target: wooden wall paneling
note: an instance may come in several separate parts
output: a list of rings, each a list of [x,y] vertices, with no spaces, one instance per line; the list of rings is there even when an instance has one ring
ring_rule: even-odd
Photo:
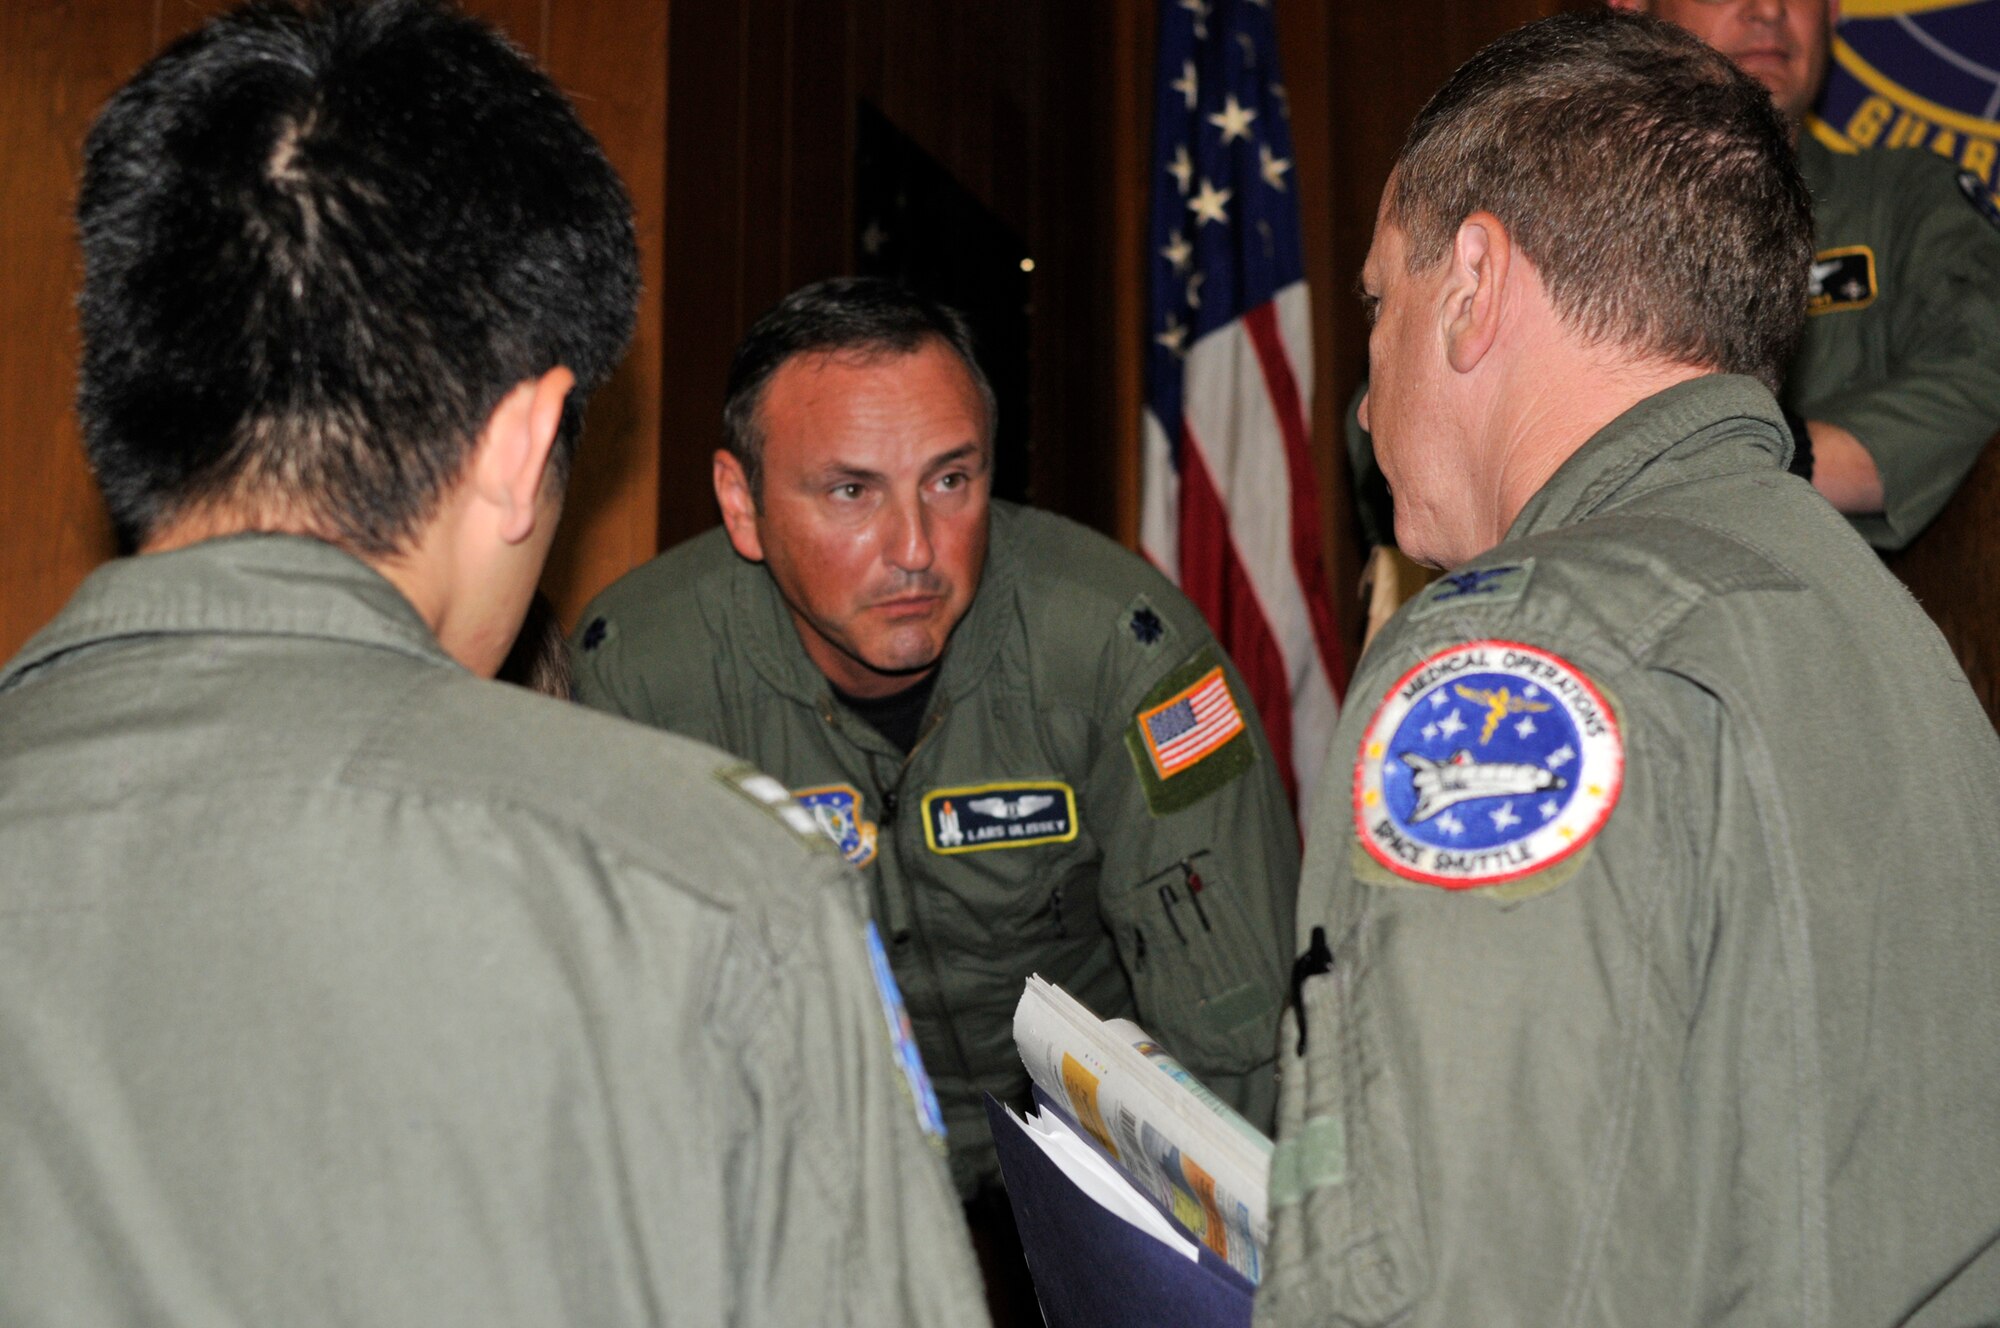
[[[1113,459],[1113,524],[1109,530],[1129,548],[1138,548],[1147,309],[1147,235],[1150,211],[1153,95],[1157,37],[1157,6],[1150,0],[1117,0],[1113,10],[1107,82],[1112,93],[1107,128],[1114,158],[1108,168],[1109,302],[1101,334],[1110,341]]]
[[[745,62],[744,29],[748,8],[739,0],[701,0],[676,7],[668,55],[665,266],[662,281],[662,399],[658,546],[669,547],[716,523],[709,459],[720,439],[719,411],[730,353],[745,324],[738,255],[749,220],[743,213],[744,149],[741,108],[753,74]]]
[[[1031,459],[1031,492],[1037,503],[1128,541],[1121,510],[1130,494],[1135,519],[1136,471],[1141,358],[1144,335],[1144,199],[1133,199],[1149,171],[1149,76],[1131,67],[1143,57],[1129,42],[1136,12],[1151,9],[1145,0],[1116,0],[1115,4],[1080,7],[1045,4],[1041,12],[1040,68],[1036,73],[1039,165],[1002,166],[1035,176],[1029,249],[1033,259],[1034,414]]]
[[[109,524],[85,460],[72,403],[78,350],[73,302],[81,274],[71,218],[84,141],[91,120],[114,89],[150,55],[154,44],[155,7],[121,0],[10,0],[0,6],[0,254],[0,308],[8,328],[0,344],[0,598],[0,660],[9,657],[62,606],[86,575],[114,552]]]
[[[791,0],[746,0],[742,33],[745,75],[741,84],[742,153],[741,216],[744,231],[739,251],[740,329],[787,294],[789,240],[798,220],[793,210],[793,158],[791,136],[794,71],[801,55],[791,44]],[[712,394],[719,403],[720,383]]]
[[[1989,717],[2000,728],[2000,584],[1992,573],[2000,564],[2000,436],[1985,448],[1967,479],[1936,520],[1908,548],[1887,558],[1888,567],[1907,584],[1949,642]]]
[[[1292,178],[1300,212],[1306,274],[1312,295],[1313,367],[1312,434],[1324,557],[1337,628],[1351,664],[1358,658],[1365,617],[1358,590],[1361,560],[1343,434],[1345,403],[1353,388],[1353,377],[1338,372],[1336,324],[1352,320],[1354,272],[1338,265],[1333,225],[1336,199],[1344,196],[1343,181],[1334,169],[1332,88],[1346,70],[1332,61],[1328,0],[1281,0],[1275,13],[1295,158]]]
[[[656,551],[661,484],[662,252],[667,239],[664,192],[668,7],[653,0],[548,0],[542,61],[554,79],[567,91],[628,187],[634,204],[641,259],[642,290],[632,346],[619,369],[592,399],[586,434],[571,481],[562,525],[542,585],[568,624],[596,591]]]
[[[235,6],[241,0],[153,0],[153,50],[157,51],[211,18]]]
[[[784,221],[788,239],[780,290],[787,292],[813,281],[848,272],[853,264],[853,149],[855,130],[852,90],[854,72],[851,45],[855,5],[819,0],[791,0],[792,50],[787,125],[789,193]]]

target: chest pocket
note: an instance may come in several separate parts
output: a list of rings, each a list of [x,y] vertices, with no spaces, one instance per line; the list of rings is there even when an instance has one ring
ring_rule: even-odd
[[[1205,854],[1198,854],[1122,894],[1118,906],[1120,943],[1147,1030],[1167,1041],[1192,1068],[1242,1072],[1269,1060],[1283,982],[1274,968],[1270,937],[1253,928],[1237,884]]]

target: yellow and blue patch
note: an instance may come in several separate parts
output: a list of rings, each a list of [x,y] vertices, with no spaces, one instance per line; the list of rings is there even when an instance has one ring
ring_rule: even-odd
[[[853,785],[843,783],[792,790],[793,798],[812,815],[819,828],[840,850],[846,861],[857,867],[865,866],[876,857],[879,827],[862,816],[863,796]]]
[[[1060,781],[1009,781],[931,790],[921,801],[926,842],[933,853],[948,855],[1071,841],[1079,833],[1075,796],[1072,786]]]
[[[1408,672],[1389,690],[1367,727],[1354,775],[1353,798],[1358,842],[1374,862],[1404,880],[1455,890],[1505,885],[1543,872],[1582,851],[1607,823],[1623,786],[1623,744],[1614,710],[1602,692],[1576,667],[1553,653],[1515,642],[1481,639],[1436,652]]]

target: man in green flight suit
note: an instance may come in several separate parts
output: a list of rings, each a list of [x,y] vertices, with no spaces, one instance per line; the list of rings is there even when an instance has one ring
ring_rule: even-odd
[[[586,397],[613,369],[631,330],[639,273],[629,200],[558,89],[495,32],[434,0],[304,6],[264,3],[220,18],[158,55],[113,99],[92,130],[78,206],[84,261],[81,411],[91,459],[117,524],[140,553],[100,569],[0,677],[0,1323],[38,1325],[976,1324],[985,1321],[971,1252],[940,1153],[919,1127],[920,1071],[898,1072],[895,1001],[850,873],[779,784],[729,755],[489,681],[516,633],[549,547]]]
[[[1285,1020],[1270,1256],[1256,1311],[1262,1325],[1787,1325],[1822,1328],[1987,1322],[2000,1301],[2000,967],[1999,742],[1939,635],[1852,528],[1786,467],[1793,439],[1772,393],[1806,315],[1811,200],[1770,97],[1723,56],[1666,22],[1601,12],[1565,15],[1513,32],[1471,59],[1419,113],[1385,190],[1362,282],[1372,326],[1367,417],[1396,493],[1399,544],[1447,573],[1391,619],[1361,662],[1331,756],[1302,875],[1297,1003]]]
[[[1139,558],[1065,519],[988,499],[994,403],[958,314],[882,280],[836,279],[796,291],[750,330],[733,361],[714,481],[725,524],[626,575],[583,614],[576,638],[579,697],[587,703],[717,744],[778,774],[862,870],[946,1118],[954,1178],[966,1196],[998,1174],[980,1095],[1021,1103],[1027,1087],[1010,1026],[1026,977],[1039,971],[1104,1017],[1134,1017],[1218,1093],[1265,1127],[1270,1123],[1272,1045],[1289,956],[1298,839],[1272,758],[1244,686],[1190,603]]]
[[[1782,400],[1805,447],[1795,464],[1874,547],[1902,549],[1936,517],[2000,425],[2000,217],[1980,180],[1928,151],[1857,150],[1809,115],[1825,84],[1839,0],[1609,0],[1614,8],[1651,13],[1691,30],[1764,85],[1787,120],[1815,207],[1815,236],[1806,331],[1786,373]]]

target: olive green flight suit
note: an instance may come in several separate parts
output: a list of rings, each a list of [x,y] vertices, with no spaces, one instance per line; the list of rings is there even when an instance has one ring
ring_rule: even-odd
[[[1527,504],[1504,541],[1406,604],[1362,659],[1335,741],[1301,881],[1301,1013],[1284,1021],[1270,1270],[1259,1292],[1257,1323],[1555,1328],[1850,1328],[1991,1323],[2000,1297],[2000,744],[1941,637],[1862,541],[1784,465],[1790,439],[1771,395],[1750,379],[1714,375],[1645,399],[1586,442]],[[1426,848],[1401,858],[1383,824],[1412,838],[1509,825],[1510,849],[1450,889],[1417,879],[1448,861]],[[1521,665],[1499,686],[1434,673],[1464,660],[1555,660],[1595,690],[1561,693]],[[1481,755],[1550,742],[1550,726],[1611,717],[1593,774],[1566,741],[1537,764]],[[1527,852],[1563,797],[1610,808],[1544,857]],[[1428,799],[1402,819],[1391,776],[1406,766]],[[1462,754],[1437,762],[1432,725],[1453,729]]]
[[[1936,517],[2000,427],[2000,228],[1961,186],[1952,164],[1926,151],[1882,149],[1841,155],[1803,134],[1797,163],[1815,198],[1815,252],[1811,306],[1801,344],[1788,369],[1783,404],[1802,418],[1828,421],[1852,432],[1873,458],[1884,485],[1885,511],[1849,519],[1857,531],[1879,550],[1902,549]],[[1345,433],[1362,535],[1371,543],[1394,543],[1391,500],[1357,410],[1366,382],[1349,403]]]
[[[765,567],[739,559],[718,528],[629,573],[586,610],[575,638],[579,695],[587,703],[710,742],[772,771],[805,800],[821,806],[869,883],[870,899],[944,1110],[954,1175],[963,1194],[997,1173],[980,1094],[1021,1103],[1028,1084],[1012,1038],[1012,1016],[1027,976],[1038,971],[1106,1018],[1134,1017],[1209,1085],[1264,1127],[1271,1121],[1273,1040],[1288,971],[1299,845],[1276,768],[1243,684],[1188,601],[1139,558],[1068,520],[996,502],[984,579],[944,656],[918,742],[908,757],[831,696]],[[1193,763],[1160,778],[1144,748],[1139,715],[1177,701],[1219,669],[1244,729]],[[1015,825],[1034,829],[1017,840],[998,837]]]
[[[467,675],[392,586],[359,561],[312,540],[253,535],[112,563],[0,675],[0,1324],[35,1325],[498,1325],[984,1323],[983,1294],[942,1161],[920,1132],[871,969],[854,880],[795,807],[724,754]]]
[[[1804,338],[1786,376],[1785,405],[1805,418],[1826,420],[1850,431],[1870,453],[1884,482],[1885,511],[1852,519],[1857,530],[1878,549],[1904,547],[1937,515],[2000,426],[2000,230],[1960,187],[1953,164],[1924,151],[1877,150],[1841,155],[1803,134],[1797,162],[1815,198],[1815,282]]]

